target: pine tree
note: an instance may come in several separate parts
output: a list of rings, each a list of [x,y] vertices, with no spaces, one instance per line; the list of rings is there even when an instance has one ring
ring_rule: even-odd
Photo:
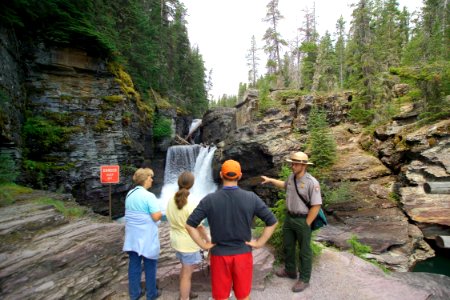
[[[267,7],[266,17],[262,20],[268,23],[270,27],[267,29],[263,37],[263,39],[266,43],[264,47],[264,51],[268,54],[268,63],[267,61],[268,74],[280,74],[282,66],[281,53],[281,47],[287,45],[286,41],[282,39],[281,35],[278,31],[278,27],[280,20],[284,18],[278,9],[279,0],[270,0],[266,7]]]
[[[402,15],[398,7],[397,0],[386,0],[380,7],[375,7],[374,15],[377,16],[373,21],[371,27],[374,28],[373,40],[372,44],[375,50],[374,54],[378,63],[379,72],[384,72],[388,71],[390,67],[395,67],[399,65],[401,58],[402,47],[405,43],[404,39],[405,37],[402,31],[401,15]]]
[[[318,109],[318,108],[315,104],[311,110],[308,120],[308,129],[309,133],[307,145],[308,145],[308,149],[311,155],[311,160],[314,164],[315,170],[322,169],[326,169],[332,166],[336,159],[337,150],[335,141],[333,137],[326,118],[327,118],[326,112]]]
[[[342,16],[343,15],[341,15],[336,24],[336,32],[337,40],[335,46],[335,50],[337,58],[338,67],[339,73],[339,88],[343,89],[344,85],[344,72],[345,50],[346,45],[345,36],[345,22]]]
[[[205,69],[203,60],[202,56],[199,51],[198,46],[192,50],[188,60],[191,69],[189,73],[191,76],[187,78],[187,83],[185,87],[184,93],[188,99],[187,104],[188,111],[192,113],[194,117],[200,118],[208,108],[207,92],[205,86]]]
[[[246,57],[247,59],[247,64],[250,68],[249,73],[249,81],[253,87],[256,86],[256,82],[258,75],[258,68],[259,64],[258,61],[260,60],[257,55],[258,48],[257,48],[255,36],[253,35],[251,40],[251,44],[250,48]]]
[[[349,77],[349,85],[358,90],[358,94],[354,98],[350,114],[353,119],[359,122],[367,124],[370,123],[373,117],[373,107],[375,102],[377,89],[377,63],[373,46],[373,34],[371,26],[372,22],[372,8],[368,0],[359,0],[352,14],[353,18],[351,24],[349,43],[347,49],[347,58]]]
[[[336,86],[337,82],[336,57],[332,43],[330,34],[327,31],[324,36],[321,40],[319,46],[318,52],[318,56],[315,65],[315,71],[311,90],[313,91],[322,90],[329,91],[333,90]]]
[[[426,45],[426,54],[427,61],[431,62],[439,60],[449,60],[450,30],[450,23],[449,25],[450,17],[450,3],[446,0],[428,0],[424,2],[423,15],[423,28],[425,37],[424,42],[424,48]]]
[[[293,82],[295,82],[294,88],[299,89],[302,87],[301,62],[302,54],[300,50],[300,38],[298,34],[295,39],[292,43],[292,51],[291,49],[292,60],[291,77]]]
[[[307,8],[304,9],[305,15],[303,26],[298,29],[303,36],[302,42],[299,50],[302,54],[303,58],[301,68],[302,88],[311,89],[314,73],[314,67],[318,54],[318,50],[317,41],[318,35],[316,31],[315,12],[314,8],[311,10]]]

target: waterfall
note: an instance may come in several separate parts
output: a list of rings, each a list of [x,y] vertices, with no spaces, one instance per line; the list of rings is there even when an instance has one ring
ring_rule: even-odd
[[[199,145],[184,145],[182,146],[171,146],[168,150],[166,159],[164,183],[159,200],[160,200],[161,209],[165,212],[168,201],[172,199],[178,188],[177,180],[179,175],[184,171],[189,171],[193,172],[195,179],[194,185],[190,191],[189,201],[193,202],[196,205],[206,195],[216,190],[218,186],[214,183],[211,165],[216,147],[203,147]]]
[[[202,123],[202,119],[194,119],[191,124],[190,126],[188,136],[187,134],[186,139],[190,142],[194,144],[201,142],[200,139],[200,130],[198,130]]]
[[[202,121],[202,119],[194,119],[191,124],[189,130],[188,136],[190,136],[193,132],[194,131],[201,125]]]

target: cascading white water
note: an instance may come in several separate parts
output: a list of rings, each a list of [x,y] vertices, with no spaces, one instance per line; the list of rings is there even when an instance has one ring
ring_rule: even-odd
[[[178,189],[178,183],[177,185],[178,176],[184,171],[189,171],[193,172],[195,179],[194,185],[190,191],[189,201],[190,201],[196,205],[206,195],[216,190],[217,186],[213,180],[211,168],[212,161],[216,147],[204,147],[197,145],[190,145],[186,146],[173,146],[168,149],[166,160],[164,183],[159,200],[163,212],[165,212],[168,201],[173,198]]]
[[[202,121],[202,119],[194,119],[191,124],[189,130],[188,136],[190,136],[193,132],[194,131],[201,125]]]

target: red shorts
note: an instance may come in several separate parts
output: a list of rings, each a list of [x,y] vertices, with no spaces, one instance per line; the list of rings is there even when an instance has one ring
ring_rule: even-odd
[[[247,253],[227,256],[221,256],[211,255],[210,260],[212,292],[213,299],[229,299],[230,293],[232,286],[236,299],[248,297],[251,291],[252,281],[253,259],[252,252]]]

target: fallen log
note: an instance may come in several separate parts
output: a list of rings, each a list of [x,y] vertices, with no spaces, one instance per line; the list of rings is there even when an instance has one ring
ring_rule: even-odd
[[[176,135],[174,139],[175,142],[180,145],[191,145],[191,143],[189,143],[189,142],[178,135]]]
[[[425,183],[424,184],[424,189],[426,193],[435,194],[450,194],[450,182],[427,182]]]
[[[436,241],[436,245],[441,248],[450,248],[450,236],[436,236],[435,241]]]

